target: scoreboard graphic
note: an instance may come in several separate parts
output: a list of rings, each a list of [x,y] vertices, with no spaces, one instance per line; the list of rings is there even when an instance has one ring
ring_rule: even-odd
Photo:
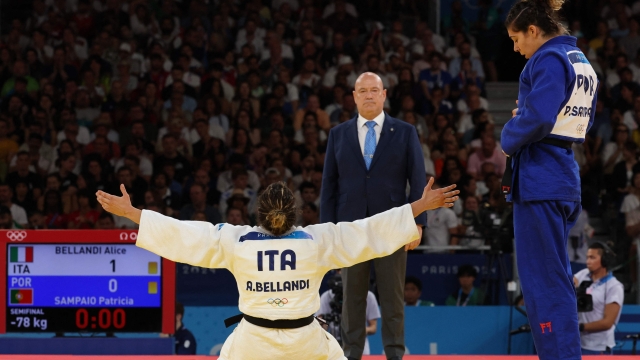
[[[135,245],[136,232],[111,231],[14,231],[0,231],[4,242],[0,248],[0,255],[7,265],[0,264],[0,275],[6,279],[6,287],[0,290],[0,295],[4,293],[0,304],[0,332],[173,332],[173,313],[175,290],[175,264]]]

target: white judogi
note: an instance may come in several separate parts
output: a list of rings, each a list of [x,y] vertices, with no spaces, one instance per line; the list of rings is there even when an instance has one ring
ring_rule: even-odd
[[[351,266],[361,262],[391,254],[407,243],[419,238],[410,203],[363,220],[335,224],[329,223],[294,228],[285,235],[275,237],[260,227],[240,226],[193,221],[180,221],[143,209],[138,236],[137,245],[173,261],[209,268],[226,268],[235,275],[239,291],[239,308],[242,313],[252,316],[271,320],[304,318],[316,313],[320,306],[319,288],[323,277],[328,270]],[[305,327],[294,329],[275,329],[260,327],[242,320],[222,347],[220,360],[253,359],[289,359],[324,360],[345,359],[343,352],[336,340],[315,321]]]

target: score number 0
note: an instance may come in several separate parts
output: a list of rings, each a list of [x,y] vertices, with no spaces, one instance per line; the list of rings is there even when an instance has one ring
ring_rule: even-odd
[[[117,280],[115,279],[110,279],[108,285],[109,291],[113,293],[117,291]],[[111,259],[110,263],[112,266],[112,272],[114,272],[115,274],[116,268],[116,264],[115,259]]]

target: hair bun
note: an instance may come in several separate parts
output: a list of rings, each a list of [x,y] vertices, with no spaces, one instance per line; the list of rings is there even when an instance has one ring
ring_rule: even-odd
[[[271,224],[274,229],[282,229],[284,226],[287,220],[287,216],[285,212],[281,210],[271,210],[267,215],[267,220],[269,220]]]
[[[561,9],[563,4],[565,0],[544,0],[547,1],[552,10],[557,11]]]

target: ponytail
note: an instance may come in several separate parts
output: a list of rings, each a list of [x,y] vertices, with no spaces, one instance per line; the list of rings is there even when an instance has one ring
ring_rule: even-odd
[[[515,32],[525,32],[531,24],[540,28],[545,36],[562,35],[568,34],[567,30],[560,22],[558,11],[562,6],[565,0],[521,0],[512,7],[508,14],[505,22],[505,26]]]
[[[276,236],[282,235],[289,231],[295,224],[297,212],[295,204],[295,199],[293,194],[289,188],[282,182],[277,182],[268,186],[259,197],[258,202],[258,208],[257,215],[259,225]]]

